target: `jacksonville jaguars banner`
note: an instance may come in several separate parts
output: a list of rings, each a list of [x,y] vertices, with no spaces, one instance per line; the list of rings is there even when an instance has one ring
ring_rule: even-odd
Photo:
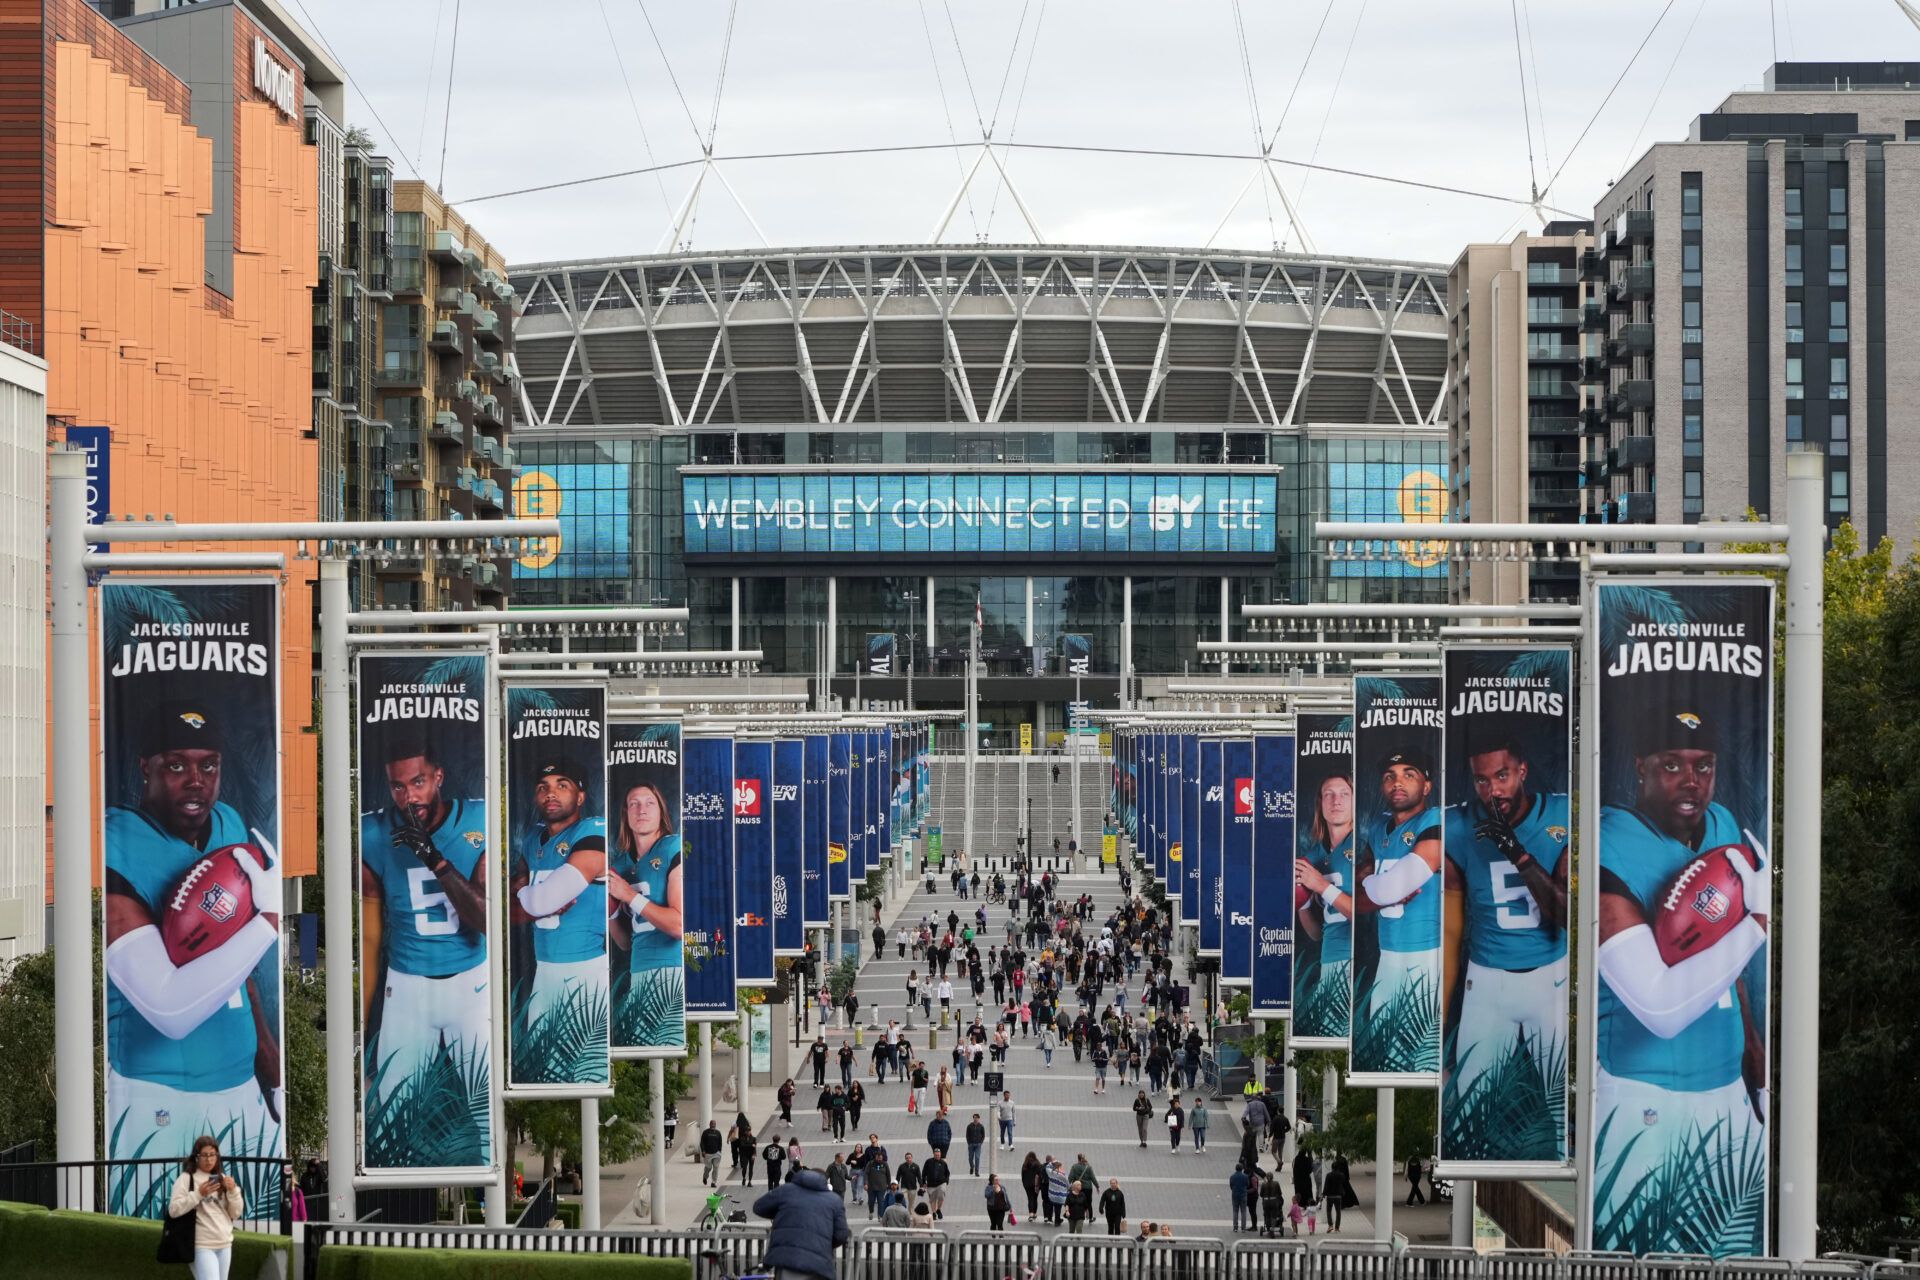
[[[827,819],[827,864],[830,902],[848,901],[851,897],[851,869],[849,865],[849,847],[851,840],[851,782],[853,750],[852,735],[846,732],[828,734]]]
[[[734,853],[735,924],[733,941],[735,983],[740,986],[768,985],[775,981],[775,945],[773,925],[774,855],[774,812],[772,802],[773,743],[768,740],[739,740],[735,742],[732,814]]]
[[[1343,904],[1353,922],[1350,1083],[1357,1087],[1437,1086],[1441,1044],[1442,859],[1440,793],[1437,769],[1442,739],[1441,680],[1436,676],[1365,675],[1355,677],[1354,770],[1358,816],[1354,846],[1356,885]]]
[[[607,804],[605,743],[606,691],[604,683],[542,681],[509,683],[506,690],[508,862],[507,1039],[506,1089],[510,1096],[573,1096],[610,1091]]]
[[[804,843],[806,832],[803,791],[805,741],[798,738],[783,738],[773,743],[773,778],[771,792],[774,843],[772,893],[772,913],[775,954],[797,956],[804,952],[805,936],[801,897],[805,872]]]
[[[1222,935],[1222,828],[1226,806],[1222,769],[1222,739],[1207,737],[1197,741],[1200,775],[1198,808],[1199,822],[1197,845],[1199,870],[1198,955],[1217,959],[1221,955]]]
[[[1443,955],[1444,1018],[1438,1158],[1453,1177],[1532,1176],[1570,1169],[1567,1116],[1569,996],[1568,979],[1572,669],[1570,648],[1544,645],[1460,645],[1444,651],[1443,880],[1447,933]]]
[[[893,633],[867,633],[866,638],[866,673],[871,676],[888,677],[896,675],[897,649],[897,636]]]
[[[431,1170],[447,1182],[490,1178],[495,1160],[493,1046],[495,1020],[491,886],[502,865],[493,839],[500,817],[488,805],[496,790],[490,660],[484,652],[439,650],[431,653],[362,652],[357,659],[362,1055],[361,1163],[364,1172]]]
[[[733,833],[734,743],[729,737],[687,735],[684,739],[682,857],[685,927],[683,932],[687,1021],[734,1021],[738,1015],[734,938],[735,902]]]
[[[803,924],[806,929],[825,928],[830,922],[828,843],[829,738],[824,734],[808,734],[803,741],[802,816],[804,825],[801,905]]]
[[[1223,905],[1221,984],[1242,987],[1251,982],[1253,947],[1253,888],[1254,826],[1258,802],[1253,765],[1253,740],[1246,738],[1225,739],[1222,748],[1222,771],[1227,799],[1222,826],[1220,875]]]
[[[248,1205],[278,1205],[283,1191],[278,1162],[286,1153],[281,996],[281,820],[279,590],[273,579],[109,580],[100,587],[105,951],[106,1155],[109,1161],[180,1160],[199,1134],[219,1134],[224,1155],[265,1158],[237,1169]],[[178,1165],[115,1164],[107,1176],[107,1212],[129,1216],[162,1217]]]
[[[1346,1050],[1349,1041],[1351,997],[1353,850],[1356,805],[1354,783],[1352,717],[1344,714],[1302,713],[1296,723],[1294,776],[1297,797],[1309,813],[1298,819],[1292,912],[1295,918],[1290,1043],[1302,1048]]]
[[[1251,903],[1251,1007],[1254,1017],[1286,1017],[1292,1012],[1295,932],[1295,746],[1292,734],[1259,734],[1252,741],[1251,891],[1236,900],[1232,881],[1229,885],[1229,903],[1236,901]]]
[[[1773,584],[1758,577],[1608,580],[1598,586],[1594,622],[1599,704],[1598,971],[1597,1036],[1583,1068],[1594,1072],[1594,1115],[1581,1140],[1590,1171],[1592,1247],[1641,1253],[1764,1255],[1769,1237],[1769,945],[1772,904],[1771,835],[1775,600]]]
[[[608,751],[609,797],[615,825],[607,875],[610,985],[612,1010],[611,1053],[616,1058],[678,1058],[686,1052],[686,983],[682,945],[685,926],[685,884],[682,856],[682,730],[678,720],[618,720],[610,726]]]

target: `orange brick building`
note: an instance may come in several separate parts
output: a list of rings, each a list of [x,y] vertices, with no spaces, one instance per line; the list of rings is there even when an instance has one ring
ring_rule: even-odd
[[[9,196],[0,206],[0,306],[42,326],[48,371],[47,413],[71,423],[112,429],[112,512],[188,522],[318,518],[317,453],[311,434],[311,293],[317,269],[317,167],[298,112],[285,111],[285,74],[292,74],[295,105],[302,93],[300,62],[237,6],[233,8],[232,245],[230,288],[209,284],[207,222],[216,208],[214,144],[191,126],[188,87],[81,0],[0,0],[0,178]],[[313,568],[289,548],[283,624],[283,851],[289,875],[310,874],[316,864],[316,762],[310,645]],[[256,87],[261,51],[279,69],[280,102]]]

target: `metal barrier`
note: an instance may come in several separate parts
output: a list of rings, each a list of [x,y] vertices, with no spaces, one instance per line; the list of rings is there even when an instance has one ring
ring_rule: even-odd
[[[1705,1255],[1685,1254],[1665,1254],[1653,1253],[1640,1257],[1642,1280],[1713,1280],[1716,1265],[1713,1259]]]
[[[1226,1241],[1214,1238],[1183,1238],[1155,1237],[1141,1242],[1135,1274],[1143,1280],[1214,1280],[1227,1275],[1229,1252]]]
[[[1402,1263],[1393,1246],[1387,1242],[1356,1241],[1325,1241],[1313,1243],[1310,1250],[1314,1256],[1314,1280],[1401,1280]]]
[[[1453,1246],[1411,1246],[1403,1250],[1400,1263],[1403,1280],[1487,1280],[1487,1267],[1485,1259],[1473,1249]]]
[[[705,1252],[717,1253],[728,1274],[741,1274],[758,1268],[767,1248],[767,1227],[761,1224],[724,1224],[718,1234],[704,1231],[624,1231],[526,1230],[445,1224],[311,1223],[296,1232],[296,1246],[306,1280],[316,1280],[319,1254],[327,1245],[408,1248],[495,1250],[526,1253],[609,1254],[683,1258],[692,1262]]]
[[[1564,1255],[1562,1266],[1565,1280],[1642,1280],[1640,1260],[1629,1254],[1605,1251],[1576,1251]]]
[[[1029,1232],[996,1232],[975,1230],[960,1232],[953,1240],[949,1280],[1020,1280],[1042,1264],[1045,1248],[1040,1235]]]
[[[175,1179],[184,1167],[178,1156],[132,1160],[56,1162],[12,1162],[0,1164],[0,1200],[38,1205],[45,1208],[84,1208],[134,1217],[161,1218]],[[286,1188],[284,1173],[286,1162],[276,1158],[227,1156],[221,1163],[240,1186],[246,1208],[245,1227],[250,1230],[279,1232]]]
[[[1315,1260],[1309,1244],[1295,1240],[1252,1238],[1232,1240],[1227,1247],[1228,1261],[1226,1273],[1236,1280],[1310,1280],[1315,1274]]]
[[[1131,1238],[1066,1234],[1054,1237],[1046,1243],[1043,1270],[1045,1280],[1130,1280],[1138,1275],[1137,1258],[1141,1246]]]
[[[853,1237],[844,1250],[841,1274],[851,1280],[944,1280],[950,1268],[953,1242],[944,1232],[934,1229],[869,1228]]]
[[[1549,1250],[1512,1249],[1481,1255],[1483,1280],[1562,1280],[1565,1273],[1562,1256]]]

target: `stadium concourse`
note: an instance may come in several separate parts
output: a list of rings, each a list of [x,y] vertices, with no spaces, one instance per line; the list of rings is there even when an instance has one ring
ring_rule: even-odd
[[[1156,1107],[1145,1150],[1141,1148],[1131,1107],[1138,1090],[1109,1081],[1107,1094],[1095,1096],[1091,1062],[1076,1063],[1070,1045],[1057,1046],[1048,1069],[1035,1037],[1015,1035],[1004,1072],[1017,1112],[1013,1151],[997,1151],[986,1094],[980,1084],[955,1085],[952,1111],[951,1181],[942,1225],[950,1232],[988,1229],[983,1190],[990,1167],[999,1174],[1019,1218],[1017,1229],[1050,1235],[1067,1229],[1029,1220],[1017,1172],[1028,1151],[1070,1167],[1084,1154],[1103,1188],[1116,1177],[1126,1198],[1127,1233],[1136,1235],[1142,1220],[1170,1223],[1177,1236],[1231,1236],[1229,1180],[1240,1147],[1239,1099],[1207,1101],[1213,1120],[1207,1149],[1196,1153],[1188,1131],[1177,1154],[1170,1152],[1164,1120],[1168,1094],[1150,1095]],[[943,875],[931,894],[917,878],[882,911],[889,943],[881,956],[871,954],[871,913],[863,903],[861,967],[856,989],[865,1042],[857,1049],[856,1076],[868,1095],[859,1124],[838,1144],[822,1133],[811,1069],[804,1056],[807,1034],[792,1059],[796,1090],[792,1125],[780,1123],[773,1087],[755,1086],[750,1098],[757,1143],[798,1136],[805,1166],[820,1168],[876,1133],[896,1170],[907,1152],[923,1165],[929,1154],[925,1131],[932,1115],[907,1112],[907,1086],[893,1076],[882,1086],[871,1076],[873,1024],[905,1019],[905,984],[909,971],[928,972],[923,961],[898,957],[894,937],[899,924],[916,927],[923,916],[943,926],[950,910],[970,921],[979,902],[957,898]],[[706,1202],[698,1165],[677,1148],[669,1164],[665,1222],[678,1226],[694,1222]],[[1067,875],[1056,892],[1066,902],[1085,892],[1093,898],[1092,933],[1121,900],[1116,875]],[[1416,1243],[1446,1240],[1446,1208],[1402,1210],[1394,1225]],[[1347,1211],[1339,1239],[1370,1239],[1371,1167],[1355,1161],[1352,1173],[1363,1207]],[[933,1076],[950,1061],[955,1030],[940,1031],[937,1049],[927,1053],[928,1021],[915,1009],[910,1036]],[[606,1186],[605,1221],[616,1228],[636,1221],[627,1201],[633,1183],[610,1168]],[[980,1177],[968,1175],[964,1131],[976,1111],[990,1130]],[[754,1187],[742,1187],[737,1172],[724,1179],[730,1208],[747,1209],[764,1190],[765,1167],[756,1160]],[[676,1143],[697,1143],[700,1126],[691,1099],[682,1099]],[[976,1012],[966,981],[954,981],[956,1022],[963,1028]],[[990,904],[987,940],[996,945],[1003,939],[1008,907]],[[871,1225],[863,1199],[848,1195],[849,1223],[857,1233]],[[832,1055],[853,1033],[837,1025],[824,1033]],[[724,1132],[737,1113],[719,1104],[715,1118]],[[1128,987],[1128,1011],[1139,1008],[1140,977]],[[992,1030],[991,985],[981,1019]],[[829,1057],[828,1084],[839,1081],[837,1059]],[[1104,1235],[1106,1225],[1097,1216],[1085,1230]],[[718,1079],[730,1069],[724,1057],[717,1057]],[[1064,1007],[1078,1011],[1070,991]],[[630,1176],[644,1176],[644,1160]]]

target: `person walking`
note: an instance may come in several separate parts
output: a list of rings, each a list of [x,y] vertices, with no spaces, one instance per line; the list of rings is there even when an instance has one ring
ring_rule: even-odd
[[[766,1184],[770,1189],[781,1185],[781,1172],[786,1159],[786,1147],[775,1137],[770,1137],[761,1153],[766,1169]]]
[[[826,1070],[829,1051],[823,1036],[818,1036],[809,1050],[809,1058],[813,1071],[813,1085],[817,1088],[824,1088],[826,1083]]]
[[[1004,1231],[1008,1218],[1012,1211],[1012,1204],[997,1174],[989,1177],[984,1192],[984,1196],[991,1231],[996,1232]]]
[[[908,1111],[917,1113],[923,1109],[925,1102],[925,1095],[930,1075],[924,1061],[915,1059],[909,1072],[910,1090],[908,1102]]]
[[[1070,1179],[1065,1205],[1066,1215],[1070,1234],[1081,1234],[1093,1211],[1093,1199],[1091,1187],[1077,1180]]]
[[[1088,1190],[1090,1197],[1100,1189],[1097,1176],[1085,1153],[1078,1153],[1075,1162],[1068,1170],[1068,1180],[1081,1182]]]
[[[1091,1053],[1091,1059],[1094,1071],[1092,1093],[1100,1096],[1106,1092],[1107,1074],[1110,1058],[1110,1054],[1103,1040],[1094,1044]]]
[[[1170,1152],[1177,1154],[1180,1148],[1186,1118],[1184,1109],[1181,1104],[1179,1095],[1175,1093],[1171,1098],[1164,1116],[1164,1121],[1168,1130],[1170,1141]]]
[[[1049,1023],[1042,1027],[1037,1046],[1043,1055],[1045,1068],[1050,1070],[1055,1045],[1053,1025]]]
[[[1020,1182],[1027,1199],[1030,1221],[1039,1215],[1039,1204],[1044,1195],[1047,1178],[1046,1170],[1035,1153],[1029,1151],[1022,1164],[1020,1172]]]
[[[999,1108],[999,1139],[1005,1150],[1012,1151],[1014,1146],[1015,1118],[1015,1107],[1010,1091],[1003,1091],[1003,1096]]]
[[[846,1092],[843,1088],[837,1086],[832,1091],[831,1102],[832,1136],[835,1141],[844,1140],[847,1132],[848,1104]]]
[[[890,1166],[883,1149],[870,1148],[864,1168],[865,1185],[867,1193],[868,1220],[875,1218],[881,1210],[883,1198],[893,1185]]]
[[[827,1183],[838,1199],[844,1202],[851,1175],[844,1153],[836,1153],[833,1161],[828,1164],[824,1172]]]
[[[715,1121],[709,1119],[699,1138],[699,1148],[703,1162],[702,1185],[720,1186],[720,1157],[725,1148],[724,1138]]]
[[[935,1102],[937,1111],[946,1111],[952,1109],[954,1094],[954,1082],[947,1069],[943,1065],[935,1086]]]
[[[1263,1178],[1260,1193],[1260,1200],[1264,1225],[1261,1232],[1262,1236],[1276,1236],[1284,1232],[1284,1218],[1286,1207],[1286,1199],[1282,1181],[1277,1175]]]
[[[777,1091],[776,1095],[780,1110],[782,1122],[791,1125],[792,1121],[792,1106],[797,1091],[793,1079],[787,1078]]]
[[[1248,1227],[1251,1180],[1244,1162],[1236,1165],[1234,1171],[1229,1178],[1229,1185],[1232,1208],[1232,1230],[1238,1232]]]
[[[843,1038],[842,1044],[837,1052],[837,1058],[841,1079],[842,1087],[850,1086],[853,1082],[853,1069],[855,1058],[855,1054],[850,1041]]]
[[[978,1176],[980,1172],[980,1159],[987,1132],[980,1113],[974,1113],[964,1132],[967,1155],[969,1176]]]
[[[1426,1198],[1421,1188],[1421,1181],[1424,1170],[1419,1156],[1413,1156],[1406,1163],[1406,1174],[1409,1184],[1409,1193],[1405,1202],[1408,1206],[1426,1203]]]
[[[732,1156],[734,1168],[739,1172],[743,1186],[752,1186],[757,1145],[755,1136],[747,1119],[742,1115],[737,1119],[732,1136]]]
[[[1046,1221],[1055,1226],[1061,1225],[1067,1198],[1070,1190],[1070,1183],[1061,1164],[1049,1158],[1045,1166]]]
[[[191,1265],[193,1280],[227,1280],[231,1264],[234,1223],[245,1216],[244,1198],[235,1180],[223,1171],[218,1143],[211,1135],[197,1137],[175,1180],[167,1207],[168,1216],[194,1215],[193,1253]]]
[[[934,1220],[942,1219],[948,1186],[952,1177],[943,1149],[931,1155],[922,1168],[922,1186]]]
[[[1195,1151],[1205,1151],[1207,1132],[1212,1118],[1203,1098],[1197,1098],[1188,1119],[1188,1124],[1192,1131]]]
[[[1343,1210],[1358,1206],[1359,1200],[1352,1186],[1348,1161],[1343,1154],[1335,1153],[1330,1162],[1322,1187],[1330,1233],[1337,1233],[1340,1229]]]
[[[943,1108],[927,1126],[927,1143],[934,1153],[944,1157],[951,1144],[952,1130],[947,1111]]]
[[[1107,1188],[1101,1195],[1098,1206],[1100,1213],[1106,1221],[1108,1236],[1119,1236],[1125,1233],[1126,1207],[1125,1196],[1117,1179],[1111,1179]]]
[[[1293,1198],[1301,1205],[1311,1205],[1318,1202],[1314,1182],[1314,1162],[1312,1156],[1302,1148],[1296,1155],[1291,1166]]]
[[[843,1201],[831,1188],[828,1178],[816,1170],[802,1169],[790,1180],[755,1200],[752,1213],[771,1222],[763,1265],[775,1274],[831,1280],[838,1273],[834,1253],[852,1237]]]
[[[850,1123],[857,1129],[861,1123],[861,1114],[865,1099],[864,1087],[857,1079],[851,1083],[846,1092],[847,1108]]]
[[[1135,1116],[1140,1148],[1147,1148],[1147,1139],[1148,1125],[1153,1114],[1153,1106],[1145,1091],[1141,1090],[1137,1094],[1136,1100],[1132,1105],[1132,1110]]]

